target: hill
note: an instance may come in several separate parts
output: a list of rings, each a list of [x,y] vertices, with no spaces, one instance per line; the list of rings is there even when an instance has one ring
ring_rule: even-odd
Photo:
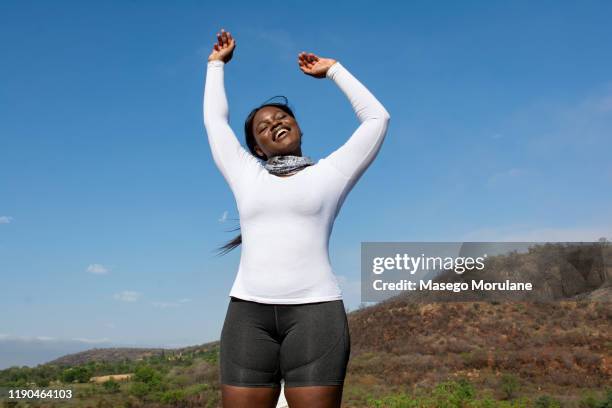
[[[192,346],[172,349],[158,348],[130,348],[126,347],[108,348],[95,348],[81,352],[74,353],[66,355],[48,362],[49,365],[70,366],[76,366],[94,362],[117,363],[125,361],[140,361],[155,357],[163,359],[167,359],[178,358],[184,355],[203,353],[218,345],[218,341]]]

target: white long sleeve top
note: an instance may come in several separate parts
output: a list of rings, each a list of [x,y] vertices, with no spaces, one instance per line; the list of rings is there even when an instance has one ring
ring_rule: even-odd
[[[347,96],[360,123],[357,129],[343,145],[328,156],[288,177],[275,176],[265,169],[262,161],[243,148],[230,127],[228,104],[224,87],[224,64],[221,60],[208,62],[204,96],[204,122],[214,161],[233,192],[238,208],[242,238],[242,246],[239,267],[230,295],[241,299],[270,304],[299,304],[342,299],[342,293],[330,263],[328,246],[333,224],[347,195],[376,156],[385,137],[390,116],[383,106],[347,69],[337,62],[328,70],[327,75]]]

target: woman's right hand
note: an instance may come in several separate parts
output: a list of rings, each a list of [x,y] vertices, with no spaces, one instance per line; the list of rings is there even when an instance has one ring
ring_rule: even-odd
[[[217,42],[213,46],[213,50],[209,56],[207,61],[219,60],[228,63],[231,59],[236,45],[236,41],[233,38],[229,32],[227,32],[223,29],[221,29],[221,33],[217,33]]]
[[[298,60],[299,68],[306,74],[316,78],[325,78],[328,70],[334,65],[337,61],[333,59],[320,57],[312,53],[301,52],[298,56]]]

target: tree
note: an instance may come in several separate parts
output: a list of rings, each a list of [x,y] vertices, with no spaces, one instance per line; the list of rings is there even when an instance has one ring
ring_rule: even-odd
[[[111,379],[103,383],[103,387],[107,392],[112,393],[116,393],[120,391],[120,384],[111,377]]]
[[[71,383],[76,382],[83,383],[87,383],[91,377],[91,373],[90,369],[82,366],[72,367],[67,369],[63,371],[62,376],[62,381],[65,383]]]
[[[152,384],[157,383],[161,381],[161,377],[160,373],[153,368],[147,365],[144,365],[137,368],[134,374],[134,381],[138,381],[147,384]]]

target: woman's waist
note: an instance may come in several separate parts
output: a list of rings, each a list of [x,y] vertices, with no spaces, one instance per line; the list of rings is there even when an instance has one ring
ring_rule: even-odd
[[[307,226],[302,224],[302,229],[299,224],[294,228],[289,229],[283,226],[278,228],[270,227],[263,231],[251,228],[241,228],[242,242],[242,253],[246,259],[253,260],[255,263],[262,259],[269,263],[271,258],[276,258],[280,262],[290,262],[309,257],[320,259],[328,257],[328,250],[330,233],[326,230],[320,230],[314,231]]]
[[[307,303],[317,301],[341,299],[341,292],[337,280],[330,266],[322,266],[301,270],[296,269],[286,270],[281,270],[273,268],[253,269],[241,265],[232,288],[232,295],[266,303]]]
[[[263,276],[272,276],[280,279],[284,277],[294,276],[306,273],[309,276],[325,276],[333,273],[328,253],[327,251],[307,251],[293,252],[290,257],[280,253],[282,251],[243,251],[240,258],[239,271],[246,273]]]

